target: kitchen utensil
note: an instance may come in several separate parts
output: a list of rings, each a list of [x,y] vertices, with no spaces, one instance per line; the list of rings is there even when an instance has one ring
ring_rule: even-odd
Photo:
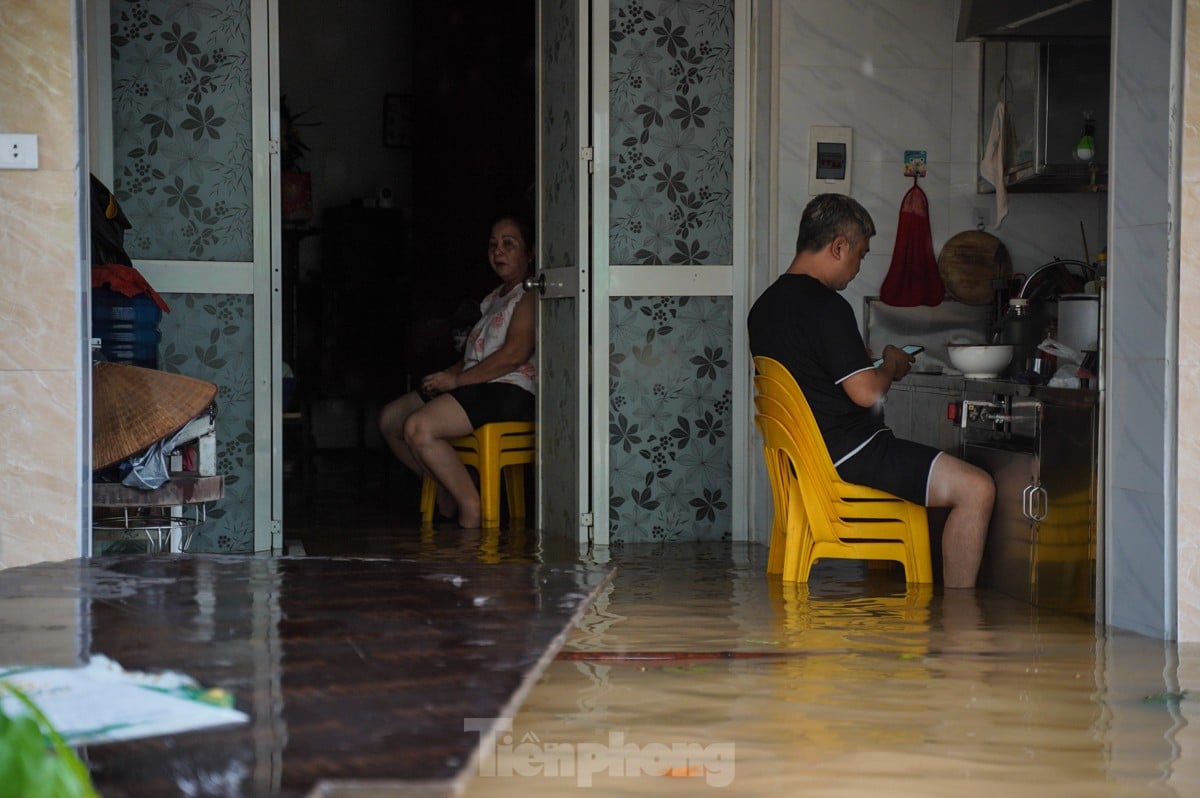
[[[1066,346],[1076,350],[1093,350],[1098,348],[1099,328],[1099,296],[1095,294],[1064,294],[1059,297],[1058,310],[1058,328],[1057,339]]]
[[[978,345],[949,343],[947,348],[951,364],[968,378],[995,378],[1009,365],[1013,355],[1013,346],[1005,344],[997,345]]]
[[[938,259],[938,269],[949,295],[960,302],[973,305],[987,305],[993,301],[994,293],[993,279],[1008,278],[1012,273],[1012,262],[1010,254],[1004,244],[992,234],[978,230],[967,230],[954,235],[944,244]]]
[[[1012,367],[1009,371],[1014,375],[1022,370],[1027,358],[1036,357],[1038,344],[1045,338],[1045,323],[1041,306],[1032,305],[1029,300],[1016,298],[1009,300],[1009,307],[1000,324],[1000,337],[997,343],[1013,345]]]
[[[1040,357],[1025,358],[1023,367],[1013,370],[1012,378],[1014,382],[1030,385],[1045,385],[1053,375],[1049,359]]]

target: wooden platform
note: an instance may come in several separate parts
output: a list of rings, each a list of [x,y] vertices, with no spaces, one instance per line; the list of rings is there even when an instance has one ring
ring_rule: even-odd
[[[149,491],[128,487],[119,483],[93,483],[93,505],[97,507],[167,507],[212,502],[224,497],[224,476],[175,476],[156,490]]]
[[[119,483],[93,483],[93,545],[98,546],[105,541],[129,541],[129,531],[141,533],[148,553],[174,552],[179,553],[188,551],[196,527],[206,522],[208,505],[224,497],[224,475],[203,476],[191,473],[176,474],[158,489],[148,491],[129,487]]]
[[[82,752],[105,798],[179,796],[185,783],[225,784],[221,796],[450,795],[476,772],[476,756],[495,717],[511,717],[580,614],[612,576],[610,570],[593,566],[339,558],[281,558],[193,555],[121,556],[39,564],[0,571],[0,649],[7,664],[80,665],[92,654],[105,654],[130,671],[180,670],[207,686],[228,689],[252,722],[239,727],[91,747]],[[464,728],[471,718],[481,719],[482,732]]]

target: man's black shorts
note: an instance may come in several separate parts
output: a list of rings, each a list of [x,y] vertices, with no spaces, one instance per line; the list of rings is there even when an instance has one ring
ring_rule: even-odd
[[[836,468],[844,481],[880,489],[916,504],[928,506],[928,493],[930,478],[934,461],[942,452],[936,448],[911,441],[896,438],[891,431],[885,429],[877,434],[861,449]]]

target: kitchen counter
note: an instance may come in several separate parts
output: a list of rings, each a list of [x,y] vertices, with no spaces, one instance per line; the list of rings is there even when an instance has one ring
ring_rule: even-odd
[[[887,395],[884,408],[885,421],[897,437],[922,443],[946,451],[960,453],[964,431],[957,419],[961,418],[957,411],[951,412],[950,405],[961,406],[962,400],[990,400],[998,395],[1013,398],[1029,398],[1036,401],[1079,407],[1095,406],[1098,393],[1093,389],[1073,389],[1026,385],[1005,379],[968,379],[961,375],[927,372],[910,372],[903,380],[894,383]]]
[[[912,371],[892,387],[907,386],[939,389],[961,393],[965,391],[974,394],[996,393],[1017,396],[1052,397],[1060,398],[1088,396],[1097,394],[1096,387],[1068,388],[1030,385],[1003,378],[985,379],[969,379],[960,374],[949,374],[937,372],[920,372]]]
[[[897,436],[946,450],[986,470],[996,482],[996,499],[980,576],[982,584],[1035,605],[1092,615],[1095,611],[1095,576],[1098,539],[1097,518],[1099,392],[1094,388],[1080,389],[1027,385],[1004,379],[973,379],[943,373],[913,372],[891,387],[884,408],[885,420]]]
[[[1006,381],[962,381],[961,458],[988,471],[996,484],[995,500],[981,572],[981,583],[1032,604],[1094,615],[1096,599],[1095,582],[1098,535],[1097,521],[1099,401],[1098,391],[1021,385]]]

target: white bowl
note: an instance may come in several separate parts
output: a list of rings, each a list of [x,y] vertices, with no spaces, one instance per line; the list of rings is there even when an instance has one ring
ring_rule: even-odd
[[[980,345],[948,344],[947,348],[951,364],[967,378],[995,378],[1009,365],[1013,355],[1013,345]]]

